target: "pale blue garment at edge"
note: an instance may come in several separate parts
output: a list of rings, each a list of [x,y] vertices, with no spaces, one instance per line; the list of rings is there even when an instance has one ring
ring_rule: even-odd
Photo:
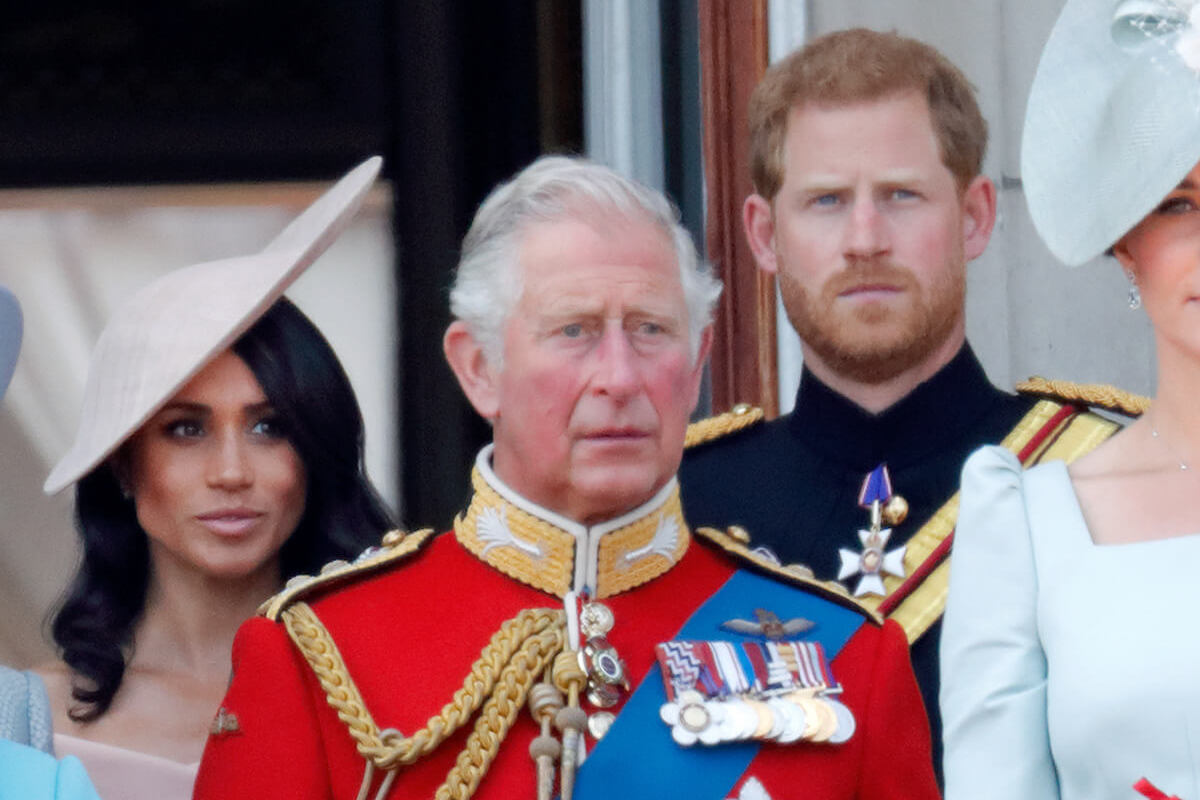
[[[946,800],[1039,800],[1046,797],[1067,800],[1142,799],[1131,787],[1143,776],[1168,795],[1200,800],[1200,635],[1196,622],[1200,568],[1200,533],[1138,544],[1094,545],[1063,462],[1051,462],[1022,473],[1014,456],[998,447],[986,447],[966,461],[941,648],[941,704],[945,727]]]
[[[48,754],[27,746],[0,739],[0,800],[100,800],[80,762],[71,756],[60,761]]]
[[[48,753],[53,753],[52,734],[52,721],[47,692],[41,678],[31,671],[20,671],[0,665],[0,739],[6,739],[34,747]]]

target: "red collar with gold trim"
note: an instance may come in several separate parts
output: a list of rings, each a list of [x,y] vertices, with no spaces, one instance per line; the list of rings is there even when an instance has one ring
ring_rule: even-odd
[[[474,494],[466,512],[457,517],[454,524],[455,536],[464,548],[497,570],[532,587],[562,597],[570,591],[586,591],[597,599],[619,594],[654,579],[670,570],[684,555],[692,537],[682,514],[677,481],[673,478],[646,503],[618,518],[588,527],[526,500],[504,484],[490,468],[491,445],[479,453],[472,475]]]

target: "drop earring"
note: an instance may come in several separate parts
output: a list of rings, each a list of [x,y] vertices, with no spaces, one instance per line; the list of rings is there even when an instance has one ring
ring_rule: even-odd
[[[1129,281],[1129,288],[1127,301],[1129,309],[1134,310],[1141,308],[1142,304],[1141,295],[1134,276],[1131,271],[1127,271],[1126,274]]]

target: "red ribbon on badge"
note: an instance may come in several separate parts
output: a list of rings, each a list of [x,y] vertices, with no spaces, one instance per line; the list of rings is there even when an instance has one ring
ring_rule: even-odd
[[[1132,786],[1138,792],[1151,800],[1181,800],[1176,796],[1172,795],[1168,795],[1157,788],[1144,777]]]

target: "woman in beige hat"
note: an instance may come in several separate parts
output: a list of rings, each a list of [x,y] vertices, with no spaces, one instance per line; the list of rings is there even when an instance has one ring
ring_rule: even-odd
[[[1032,218],[1051,251],[1067,265],[1081,265],[1108,251],[1130,279],[1129,307],[1144,306],[1155,333],[1158,373],[1157,397],[1142,418],[1070,466],[1049,462],[1023,473],[1013,457],[992,447],[973,455],[964,469],[961,507],[942,643],[942,706],[945,724],[946,798],[1200,798],[1200,637],[1195,636],[1196,577],[1200,562],[1200,269],[1200,4],[1195,0],[1068,0],[1044,50],[1030,96],[1022,153],[1022,175]]]
[[[354,393],[333,351],[308,319],[281,295],[286,287],[333,241],[357,208],[379,169],[376,158],[348,174],[259,254],[175,270],[136,294],[113,315],[92,356],[78,438],[45,482],[49,493],[75,483],[77,520],[83,544],[83,560],[51,627],[62,661],[39,670],[49,695],[56,753],[78,755],[104,798],[189,798],[197,762],[230,675],[231,644],[238,625],[291,576],[316,572],[327,560],[353,558],[392,526],[390,516],[363,472],[363,427]]]

